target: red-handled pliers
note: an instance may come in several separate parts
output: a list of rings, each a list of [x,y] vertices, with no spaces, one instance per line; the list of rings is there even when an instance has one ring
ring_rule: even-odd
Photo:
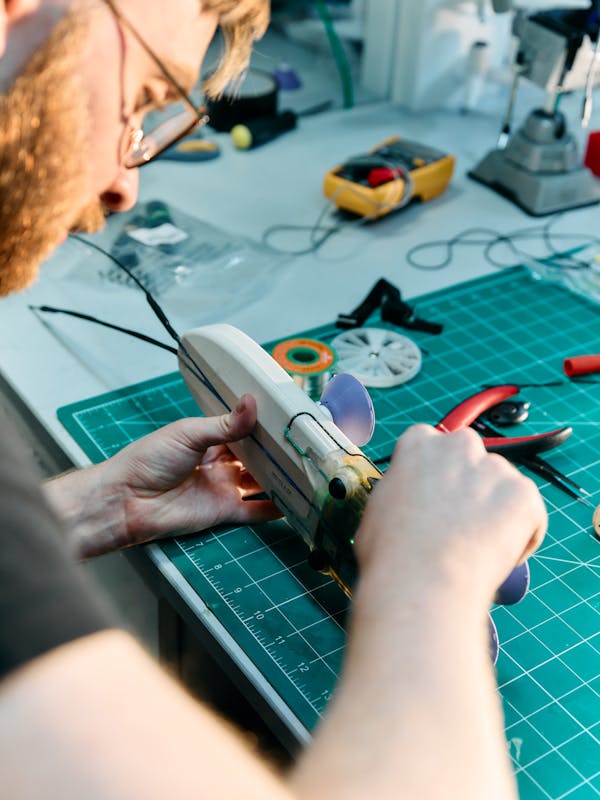
[[[482,435],[482,439],[488,451],[499,453],[530,470],[559,488],[570,496],[588,505],[591,505],[582,495],[590,494],[568,477],[539,457],[538,453],[554,448],[567,439],[572,433],[572,427],[565,427],[537,435],[511,438],[501,435],[478,417],[496,404],[519,392],[519,387],[515,385],[501,385],[484,390],[468,398],[453,409],[435,426],[441,432],[452,432],[470,425]]]
[[[435,427],[445,433],[450,433],[469,426],[485,412],[498,403],[520,392],[520,387],[513,385],[501,385],[488,388],[464,400],[451,410]],[[501,453],[507,457],[517,459],[552,449],[568,439],[572,432],[572,427],[563,427],[545,433],[521,437],[482,437],[487,451]]]

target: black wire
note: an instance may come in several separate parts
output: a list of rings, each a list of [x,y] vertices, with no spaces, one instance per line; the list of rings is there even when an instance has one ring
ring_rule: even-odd
[[[29,309],[35,312],[52,313],[59,313],[85,320],[129,335],[149,343],[166,350],[176,355],[178,352],[176,348],[159,341],[140,332],[107,322],[87,314],[68,309],[59,308],[46,305],[38,306],[28,305]]]
[[[318,251],[328,240],[333,235],[345,227],[343,224],[333,225],[328,227],[321,225],[304,225],[282,224],[272,226],[265,230],[262,237],[262,242],[270,248],[286,255],[297,256],[312,254]],[[280,248],[271,243],[272,237],[287,232],[292,232],[297,233],[308,232],[311,246],[297,250]],[[317,239],[316,234],[320,232],[321,236]]]
[[[448,239],[433,240],[414,246],[407,251],[405,258],[410,265],[417,269],[434,271],[442,269],[450,265],[453,257],[453,250],[458,244],[483,246],[489,243],[490,237],[495,238],[499,236],[498,232],[487,228],[476,228],[478,227],[465,230],[455,236]],[[437,248],[444,248],[447,254],[438,262],[430,265],[421,263],[415,260],[415,255],[422,251],[431,250]],[[486,238],[469,240],[470,237],[480,233],[486,236]]]
[[[504,245],[517,259],[539,262],[565,270],[590,269],[590,262],[578,258],[572,253],[566,253],[557,249],[555,242],[572,242],[576,248],[594,244],[600,245],[600,238],[586,233],[555,233],[550,229],[564,214],[560,213],[551,217],[542,225],[534,225],[504,233],[486,227],[475,227],[464,230],[449,239],[433,240],[419,244],[409,249],[405,256],[408,263],[416,269],[427,271],[435,271],[443,269],[450,265],[454,257],[454,250],[460,246],[475,246],[483,248],[483,256],[488,264],[499,270],[514,266],[514,262],[501,261],[495,250]],[[541,255],[534,254],[524,249],[518,244],[527,241],[542,241],[548,253]],[[421,253],[437,250],[442,250],[441,256],[437,261],[426,263],[418,257]]]
[[[492,249],[503,243],[510,248],[517,258],[541,263],[545,265],[565,270],[578,270],[591,268],[589,262],[575,259],[572,253],[558,251],[551,245],[550,253],[545,255],[535,255],[517,246],[515,242],[521,240],[541,239],[545,244],[549,241],[546,227],[524,229],[504,235],[498,235],[494,241],[488,243],[484,250],[484,256],[491,265],[499,269],[505,269],[514,266],[514,262],[506,263],[493,258]],[[572,242],[575,238],[581,238],[574,234],[554,234],[555,239],[567,240]]]
[[[167,332],[178,345],[180,344],[180,338],[163,310],[149,291],[131,270],[111,253],[92,241],[80,235],[71,233],[69,237],[73,239],[89,246],[101,253],[110,259],[128,275],[143,292],[147,301],[157,317]]]
[[[587,239],[590,244],[598,243],[598,239],[594,236],[589,234],[551,234],[551,227],[556,221],[564,216],[564,212],[549,218],[544,227],[544,242],[550,253],[556,256],[564,258],[566,256],[554,247],[552,240],[553,236],[560,238],[568,238],[572,237],[580,240]],[[568,257],[574,264],[583,268],[587,268],[589,264],[583,260],[570,255]]]
[[[178,345],[178,350],[141,333],[112,324],[86,314],[69,310],[57,309],[47,306],[37,308],[31,307],[33,311],[38,310],[68,314],[106,327],[114,329],[155,345],[175,354],[185,362],[187,367],[197,379],[211,391],[223,404],[228,409],[227,405],[210,382],[180,339],[163,310],[150,292],[127,266],[109,252],[100,246],[77,234],[70,234],[71,238],[81,243],[88,245],[111,260],[129,276],[142,291],[155,314],[165,329]]]
[[[262,233],[262,243],[274,250],[285,255],[298,256],[312,254],[316,252],[335,234],[344,229],[363,226],[378,219],[380,210],[384,206],[373,201],[375,210],[372,214],[362,215],[355,215],[349,212],[346,218],[340,217],[345,211],[337,207],[335,202],[339,194],[353,191],[362,196],[362,188],[354,189],[350,186],[342,185],[328,200],[313,225],[287,224],[277,224],[269,227]],[[387,213],[396,211],[408,204],[414,198],[414,185],[410,171],[401,158],[388,157],[373,153],[373,158],[380,158],[381,166],[392,169],[397,173],[391,182],[395,183],[402,182],[404,191],[401,200],[388,208]],[[310,246],[297,250],[280,248],[270,242],[274,235],[285,233],[308,233]],[[323,224],[329,211],[333,222],[329,225]],[[335,222],[336,216],[339,221]]]

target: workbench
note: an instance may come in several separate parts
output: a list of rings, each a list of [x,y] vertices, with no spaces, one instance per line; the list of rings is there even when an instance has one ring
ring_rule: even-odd
[[[353,226],[335,236],[318,252],[282,261],[280,274],[263,285],[259,298],[243,306],[218,309],[218,320],[238,326],[259,342],[268,342],[332,323],[338,313],[350,311],[381,276],[398,285],[408,299],[493,273],[478,247],[458,248],[447,269],[419,271],[405,264],[405,250],[430,239],[450,239],[465,228],[482,227],[508,232],[535,222],[504,199],[466,178],[466,172],[496,140],[498,118],[480,113],[467,116],[441,112],[407,115],[382,103],[303,119],[297,130],[259,150],[245,153],[235,151],[226,138],[221,138],[223,157],[193,166],[164,162],[146,167],[142,174],[140,200],[159,199],[220,228],[258,240],[268,226],[278,224],[314,225],[324,204],[320,186],[325,173],[348,156],[363,152],[395,133],[456,154],[456,173],[448,192],[430,204],[414,205],[373,225]],[[62,316],[43,322],[26,308],[30,303],[69,307],[123,324],[163,340],[165,335],[140,294],[126,288],[114,303],[103,302],[83,282],[64,278],[70,259],[82,256],[69,242],[43,268],[39,282],[27,292],[0,302],[4,330],[0,347],[1,376],[27,420],[63,465],[83,466],[91,461],[57,417],[57,409],[145,381],[160,381],[175,368],[173,356],[112,331]],[[306,742],[311,733],[280,697],[272,697],[256,665],[248,662],[162,548],[152,545],[137,551],[135,559],[176,613],[213,654],[289,749]],[[556,223],[556,231],[597,231],[600,207],[572,211]],[[600,796],[599,772],[580,775],[579,783],[570,782],[557,797],[583,798]],[[590,645],[596,665],[585,684],[598,702],[599,657],[597,636]],[[526,773],[523,797],[553,797]],[[597,720],[589,722],[586,734],[598,744]],[[214,310],[199,313],[195,325],[214,320]],[[273,543],[286,534],[273,527]],[[343,603],[334,613],[344,614]],[[526,714],[511,721],[522,722]]]

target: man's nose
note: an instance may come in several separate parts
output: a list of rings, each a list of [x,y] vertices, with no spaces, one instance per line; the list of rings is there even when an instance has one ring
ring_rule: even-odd
[[[100,196],[101,203],[111,212],[121,212],[130,210],[135,204],[138,196],[139,182],[138,169],[126,169],[123,167],[119,171],[111,183]]]

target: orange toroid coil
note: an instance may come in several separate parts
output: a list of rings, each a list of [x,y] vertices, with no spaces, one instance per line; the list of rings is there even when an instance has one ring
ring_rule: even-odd
[[[305,338],[295,338],[279,342],[272,350],[272,357],[312,399],[319,399],[325,386],[332,376],[332,370],[337,360],[334,350],[321,341]]]

